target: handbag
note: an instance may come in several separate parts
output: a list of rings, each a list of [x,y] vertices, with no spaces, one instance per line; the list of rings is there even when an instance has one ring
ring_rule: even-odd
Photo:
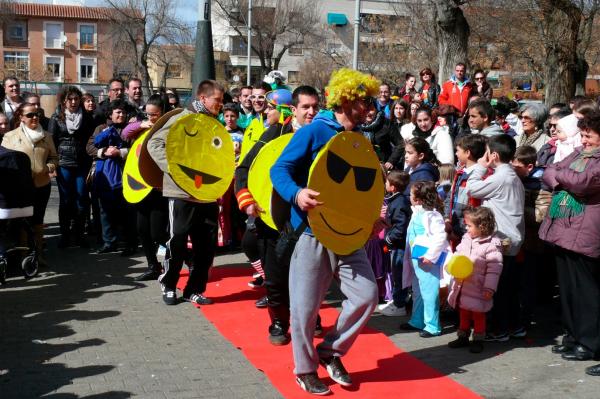
[[[305,222],[303,222],[294,230],[289,220],[285,225],[283,230],[281,231],[275,247],[275,254],[279,265],[289,265],[297,242],[304,231],[306,230],[307,226]]]
[[[95,178],[96,170],[96,161],[95,159],[92,163],[85,180],[88,189],[92,187]]]

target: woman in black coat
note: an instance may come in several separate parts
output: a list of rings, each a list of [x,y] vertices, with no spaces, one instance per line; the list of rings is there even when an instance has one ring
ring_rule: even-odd
[[[61,236],[59,242],[59,248],[67,247],[70,243],[72,232],[76,244],[83,247],[87,247],[87,243],[83,237],[85,222],[89,206],[89,197],[86,180],[92,161],[86,150],[86,145],[94,130],[95,125],[92,116],[82,111],[82,93],[77,87],[69,86],[61,92],[59,108],[49,121],[48,132],[52,135],[59,159],[59,165],[56,178],[60,196],[59,209],[59,220]],[[71,232],[72,221],[74,228]]]

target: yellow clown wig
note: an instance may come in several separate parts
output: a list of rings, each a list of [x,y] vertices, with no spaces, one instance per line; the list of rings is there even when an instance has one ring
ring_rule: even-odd
[[[381,82],[373,76],[354,70],[347,68],[342,68],[333,72],[328,85],[325,90],[327,108],[333,109],[340,106],[346,101],[350,102],[370,96],[372,97],[377,96]]]

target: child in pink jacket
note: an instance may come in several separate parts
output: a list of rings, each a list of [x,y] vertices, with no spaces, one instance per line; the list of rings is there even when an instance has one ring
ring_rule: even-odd
[[[448,343],[449,348],[457,348],[469,346],[472,353],[478,353],[482,351],[486,330],[486,313],[492,308],[493,302],[492,297],[497,288],[500,275],[502,271],[502,246],[501,241],[494,233],[496,226],[493,212],[488,207],[480,207],[476,208],[468,208],[463,212],[467,231],[457,248],[456,253],[469,257],[473,263],[473,273],[463,280],[453,279],[448,301],[451,306],[459,311],[460,319],[457,339]],[[469,344],[469,338],[473,323],[473,339]]]

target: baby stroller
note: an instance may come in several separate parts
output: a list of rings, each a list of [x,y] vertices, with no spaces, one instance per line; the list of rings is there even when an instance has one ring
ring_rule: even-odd
[[[18,263],[25,278],[34,277],[38,272],[38,255],[35,248],[32,228],[28,220],[33,214],[33,204],[34,188],[31,173],[31,165],[28,156],[21,152],[9,150],[0,146],[0,284],[4,284],[9,270],[12,265]]]

